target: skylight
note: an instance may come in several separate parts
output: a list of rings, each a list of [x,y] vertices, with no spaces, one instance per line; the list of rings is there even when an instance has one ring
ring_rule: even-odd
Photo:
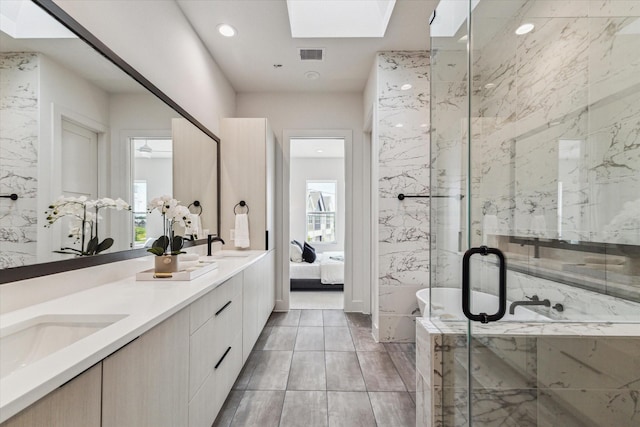
[[[30,1],[20,0],[0,0],[0,30],[15,39],[50,38],[77,38],[74,34],[57,21],[53,19],[42,9],[34,3]]]
[[[346,38],[369,37],[384,37],[385,32],[395,4],[395,0],[287,0],[287,5],[292,38]]]

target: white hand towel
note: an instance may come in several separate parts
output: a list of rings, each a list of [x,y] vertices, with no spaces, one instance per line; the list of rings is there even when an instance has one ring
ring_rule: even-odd
[[[249,229],[248,214],[235,214],[235,246],[239,248],[250,248]]]
[[[190,217],[191,225],[185,229],[185,235],[191,235],[196,236],[196,238],[203,238],[201,220],[199,214],[190,214],[189,217]]]
[[[483,245],[487,245],[489,235],[493,235],[497,234],[498,226],[498,220],[496,215],[485,215],[483,218]]]

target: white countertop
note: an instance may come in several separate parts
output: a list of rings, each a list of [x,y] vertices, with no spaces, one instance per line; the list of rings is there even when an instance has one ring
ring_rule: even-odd
[[[35,317],[47,314],[64,314],[97,315],[107,314],[126,315],[126,317],[56,352],[10,374],[0,381],[0,424],[111,354],[201,297],[264,256],[267,251],[248,251],[248,257],[227,257],[217,260],[218,268],[191,281],[138,281],[131,277],[7,313],[0,316],[0,327],[5,328]]]

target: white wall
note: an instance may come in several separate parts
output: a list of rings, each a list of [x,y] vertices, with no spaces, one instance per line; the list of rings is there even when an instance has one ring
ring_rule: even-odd
[[[291,158],[290,165],[290,238],[303,242],[306,235],[306,181],[337,181],[337,216],[336,221],[337,243],[312,243],[318,254],[327,251],[344,251],[345,231],[345,177],[344,158]]]
[[[96,1],[54,0],[57,4],[123,59],[215,134],[219,132],[219,119],[223,117],[233,117],[235,113],[235,91],[217,65],[177,5],[174,1],[122,1],[106,0]]]
[[[278,140],[276,151],[276,218],[282,219],[276,223],[276,233],[289,233],[288,211],[289,183],[289,162],[288,141],[284,142],[283,131],[302,130],[348,130],[352,136],[351,152],[346,146],[345,157],[347,166],[345,176],[347,184],[345,191],[346,226],[351,228],[351,234],[345,237],[345,254],[348,267],[345,273],[345,310],[370,312],[369,293],[365,287],[369,287],[368,262],[368,247],[363,236],[370,234],[366,222],[361,219],[369,216],[369,197],[362,189],[364,185],[363,109],[362,93],[240,93],[237,97],[237,117],[266,117],[270,122]],[[284,283],[283,277],[288,277],[288,247],[278,249],[278,272],[277,281],[282,287],[276,290],[276,310],[288,309],[288,283]],[[283,204],[283,198],[287,198],[287,203]],[[351,282],[351,289],[347,289]]]

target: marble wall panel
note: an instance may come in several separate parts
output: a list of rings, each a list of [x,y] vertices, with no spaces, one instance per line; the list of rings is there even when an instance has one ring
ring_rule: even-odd
[[[0,58],[0,194],[19,194],[19,200],[0,199],[0,269],[34,263],[36,259],[37,209],[38,117],[38,55],[29,53],[1,53]]]
[[[429,52],[386,52],[378,54],[377,64],[378,97],[377,101],[378,133],[378,187],[379,191],[378,232],[379,333],[380,341],[415,341],[415,316],[418,315],[415,291],[429,284],[429,265],[430,229],[429,204],[427,199],[397,199],[398,194],[430,194],[429,101]],[[412,85],[408,90],[401,90],[404,84]]]

